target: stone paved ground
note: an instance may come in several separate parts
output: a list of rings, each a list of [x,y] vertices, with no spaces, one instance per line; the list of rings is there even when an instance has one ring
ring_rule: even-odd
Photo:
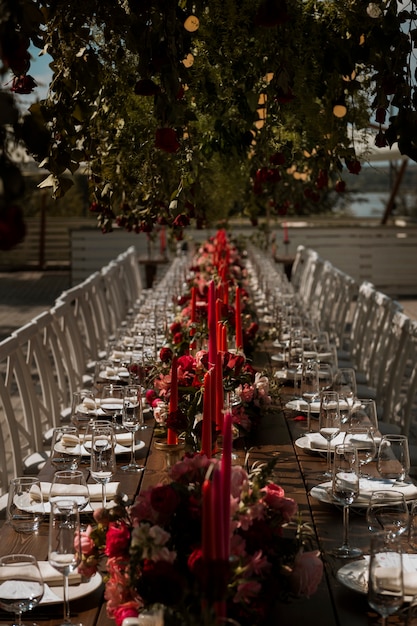
[[[33,271],[0,273],[0,341],[12,332],[52,306],[57,298],[62,292],[70,287],[70,271],[51,271],[43,272]]]

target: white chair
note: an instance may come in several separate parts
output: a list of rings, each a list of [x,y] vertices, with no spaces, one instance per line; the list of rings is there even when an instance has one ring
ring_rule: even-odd
[[[0,400],[2,411],[0,422],[0,447],[5,446],[0,452],[2,472],[1,482],[4,489],[12,477],[24,474],[36,474],[43,465],[48,455],[45,451],[42,430],[39,426],[41,419],[40,407],[36,397],[37,393],[35,382],[18,337],[11,335],[0,343]]]

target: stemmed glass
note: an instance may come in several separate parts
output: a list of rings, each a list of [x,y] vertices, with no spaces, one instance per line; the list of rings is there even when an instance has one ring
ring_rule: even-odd
[[[319,391],[328,391],[332,390],[333,376],[333,371],[331,365],[327,363],[319,362]]]
[[[313,400],[319,398],[319,367],[317,361],[308,359],[304,362],[303,366],[301,384],[301,395],[303,399],[307,404],[307,432],[311,432],[311,404]]]
[[[15,621],[13,626],[22,626],[22,613],[33,608],[39,604],[44,592],[44,582],[36,559],[33,555],[17,554],[0,557],[0,607],[5,610],[15,613]]]
[[[339,394],[339,401],[342,424],[348,423],[350,415],[357,393],[356,376],[354,368],[338,368],[334,377],[333,389]]]
[[[81,391],[75,391],[72,396],[71,417],[71,422],[80,432],[85,430],[90,420],[95,418],[97,415],[97,409],[95,395],[91,390],[83,390]]]
[[[135,433],[140,429],[143,422],[143,416],[141,396],[141,386],[127,386],[123,400],[122,424],[125,429],[130,432],[132,436],[130,461],[127,465],[123,465],[121,469],[125,471],[134,472],[140,472],[144,470],[144,467],[138,464],[135,459]]]
[[[111,479],[116,470],[115,449],[115,439],[114,430],[112,425],[101,425],[96,422],[91,426],[91,444],[90,471],[92,478],[98,483],[102,484],[102,507],[106,508],[106,485]]]
[[[409,454],[408,439],[406,435],[389,434],[383,436],[380,443],[377,460],[377,468],[379,473],[383,478],[396,480],[398,482],[404,482],[408,475],[410,468],[410,459]]]
[[[364,399],[355,399],[353,406],[351,410],[349,423],[350,427],[363,427],[369,429],[372,433],[376,433],[378,430],[378,421],[376,404],[374,400],[366,398]]]
[[[332,477],[331,458],[331,440],[333,439],[339,434],[341,426],[341,420],[339,408],[339,402],[338,393],[331,391],[325,391],[320,394],[319,428],[319,432],[327,441],[327,469],[323,476],[328,477]]]
[[[343,505],[343,544],[334,551],[335,556],[345,558],[352,558],[360,556],[362,552],[359,548],[350,546],[349,543],[349,507],[359,494],[359,468],[358,457],[356,448],[349,444],[341,444],[335,446],[333,464],[332,494],[335,500]]]
[[[80,544],[80,524],[78,507],[75,502],[71,500],[61,499],[51,503],[49,534],[48,561],[55,569],[63,575],[64,581],[64,601],[63,606],[64,610],[62,626],[72,623],[70,619],[68,579],[69,575],[78,568],[81,561],[81,554],[79,550]]]
[[[103,413],[112,420],[115,430],[121,429],[121,420],[123,400],[125,389],[124,385],[109,384],[105,384],[102,388],[100,407]]]
[[[359,473],[361,479],[364,475],[362,469],[363,466],[369,463],[375,458],[377,449],[376,443],[371,429],[364,427],[354,426],[349,428],[344,437],[344,443],[348,443],[355,447],[357,451],[359,466]]]
[[[384,533],[377,533],[371,540],[368,583],[368,604],[382,616],[382,626],[386,626],[388,616],[394,614],[402,605],[404,598],[402,557],[401,547],[398,541],[391,539]]]
[[[408,530],[409,522],[409,510],[403,493],[393,490],[379,490],[372,493],[366,514],[368,529],[373,532],[384,531],[389,537],[394,538],[399,536]]]
[[[76,503],[79,511],[84,510],[88,505],[90,501],[89,491],[83,471],[77,470],[62,470],[55,472],[52,481],[49,496],[50,503],[54,502],[63,498],[70,500]]]

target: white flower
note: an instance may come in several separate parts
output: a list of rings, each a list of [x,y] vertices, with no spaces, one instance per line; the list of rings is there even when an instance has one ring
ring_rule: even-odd
[[[369,17],[376,19],[381,17],[383,13],[381,9],[378,4],[372,2],[368,4],[366,11]]]

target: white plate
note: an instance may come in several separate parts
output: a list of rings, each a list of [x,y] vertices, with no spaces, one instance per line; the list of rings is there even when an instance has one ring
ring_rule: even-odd
[[[125,446],[118,443],[116,443],[115,450],[115,454],[117,455],[130,453],[131,451],[131,447],[129,446]],[[144,441],[140,440],[136,442],[135,447],[135,452],[144,448],[146,444],[145,443]],[[83,446],[82,447],[82,456],[90,456],[90,451]]]
[[[360,483],[360,494],[356,500],[352,503],[351,507],[356,508],[365,508],[368,506],[371,494],[375,491],[380,490],[394,489],[403,492],[407,501],[411,501],[417,498],[417,488],[414,484],[408,483],[403,486],[396,484],[395,481],[382,480],[377,478],[373,479],[367,479],[361,478]],[[313,487],[310,491],[310,495],[321,502],[339,505],[339,503],[333,499],[331,492],[331,480]]]
[[[102,578],[100,574],[96,573],[87,582],[74,585],[69,585],[69,599],[70,601],[79,599],[91,593],[99,588],[102,583]],[[63,602],[63,592],[64,594],[63,586],[51,586],[45,585],[45,591],[42,600],[40,601],[40,605],[58,604]]]
[[[323,454],[327,454],[327,440],[318,433],[307,433],[307,434],[295,440],[295,444],[301,449]],[[339,433],[331,442],[331,451],[333,452],[335,445],[343,443],[344,439],[345,433]],[[321,444],[321,438],[324,441]],[[318,443],[320,440],[320,446]]]
[[[297,400],[292,400],[286,403],[285,407],[290,410],[304,412],[308,413],[308,404],[302,399],[295,399]],[[314,414],[318,414],[320,409],[320,402],[312,402],[310,408],[310,413]]]
[[[350,562],[339,569],[336,574],[338,580],[347,587],[352,590],[363,594],[367,594],[368,580],[369,556],[365,555],[362,559]],[[405,602],[410,602],[412,598],[417,592],[417,554],[404,554],[403,557]]]

